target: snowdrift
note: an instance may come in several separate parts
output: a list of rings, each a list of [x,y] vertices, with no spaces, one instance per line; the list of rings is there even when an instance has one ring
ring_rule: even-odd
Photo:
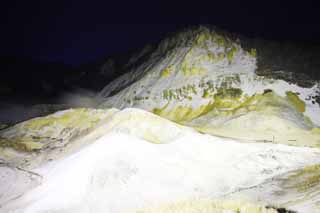
[[[270,206],[291,208],[304,211],[304,204],[279,203],[277,197],[269,196],[268,199],[256,200],[256,195],[262,194],[259,190],[250,194],[245,191],[257,188],[276,177],[298,170],[302,170],[306,166],[320,163],[320,149],[264,143],[240,143],[234,140],[201,134],[191,128],[185,127],[143,110],[135,109],[126,109],[121,111],[114,109],[105,110],[87,109],[71,109],[40,118],[33,119],[4,130],[0,132],[2,138],[6,137],[15,143],[21,143],[18,139],[27,135],[47,138],[60,137],[64,143],[62,147],[59,141],[51,140],[46,141],[38,140],[36,149],[22,149],[16,145],[10,146],[6,143],[1,149],[1,159],[0,212],[84,212],[187,212],[201,208],[216,212],[276,212],[275,208],[266,208]],[[304,198],[308,204],[308,208],[317,211],[317,202],[310,198],[308,191],[299,191],[296,185],[297,193],[291,195],[297,198]],[[309,183],[309,175],[299,177]],[[312,179],[312,184],[318,184],[320,179]],[[235,193],[240,193],[241,197],[230,197]],[[10,153],[9,157],[2,154]]]

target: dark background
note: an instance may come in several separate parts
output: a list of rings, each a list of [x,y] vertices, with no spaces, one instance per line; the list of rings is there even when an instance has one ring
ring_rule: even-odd
[[[277,70],[286,69],[293,71],[308,73],[311,77],[318,76],[317,71],[320,66],[318,56],[314,56],[313,52],[319,52],[319,43],[320,39],[319,14],[319,8],[315,1],[300,1],[296,3],[292,1],[228,1],[224,0],[205,2],[197,1],[173,1],[169,2],[161,1],[97,1],[67,0],[63,1],[39,0],[18,1],[13,0],[0,3],[0,102],[5,102],[12,99],[24,102],[36,99],[39,103],[45,100],[54,100],[66,91],[82,88],[99,91],[110,81],[125,71],[122,66],[128,58],[129,54],[149,43],[156,43],[171,33],[190,26],[199,25],[212,25],[230,32],[244,35],[248,37],[256,37],[280,41],[280,44],[292,41],[310,49],[309,53],[295,49],[290,46],[268,45],[256,46],[263,59],[258,61],[260,68]],[[110,55],[115,61],[114,71],[103,76],[99,74],[101,67]],[[275,48],[279,54],[274,55]],[[293,54],[289,58],[287,54]]]
[[[319,71],[320,65],[320,45],[319,8],[315,1],[275,1],[267,0],[243,1],[212,0],[208,3],[199,0],[183,1],[170,0],[170,2],[150,0],[146,1],[86,0],[19,0],[5,0],[0,3],[0,123],[14,123],[34,117],[42,115],[73,106],[79,106],[79,101],[75,105],[74,100],[82,100],[80,104],[86,103],[82,97],[92,97],[112,80],[128,70],[123,67],[130,54],[150,43],[156,43],[171,33],[187,27],[201,24],[206,25],[212,25],[230,32],[244,35],[249,38],[255,37],[279,41],[266,43],[248,39],[248,48],[256,48],[259,53],[258,62],[258,70],[288,70],[295,73],[306,73],[314,79],[320,79]],[[101,67],[109,56],[114,62],[114,66],[107,69],[108,73],[104,75],[100,75]],[[292,46],[291,42],[299,46]]]
[[[210,4],[199,1],[171,1],[171,3],[164,3],[164,1],[84,1],[79,0],[59,1],[31,1],[11,1],[1,4],[1,40],[0,55],[24,57],[32,58],[37,61],[47,62],[51,61],[61,62],[75,66],[90,61],[96,60],[112,54],[128,51],[143,46],[147,43],[157,41],[162,38],[168,33],[190,25],[207,24],[214,25],[229,31],[243,34],[247,36],[281,40],[290,40],[304,42],[318,42],[320,37],[319,16],[319,8],[315,1],[257,1],[248,2],[242,1],[210,1]]]

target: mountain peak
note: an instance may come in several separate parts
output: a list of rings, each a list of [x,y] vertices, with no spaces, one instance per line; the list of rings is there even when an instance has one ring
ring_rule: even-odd
[[[229,48],[239,41],[238,39],[234,39],[235,36],[231,34],[218,29],[218,28],[211,26],[212,27],[201,25],[199,26],[195,26],[187,28],[177,32],[165,39],[160,43],[159,48],[164,52],[169,50],[175,47],[204,47],[212,45],[216,45],[222,47]]]
[[[257,59],[260,53],[253,48],[243,48],[241,41],[230,34],[211,28],[200,26],[181,31],[163,40],[149,55],[146,60],[131,69],[126,73],[109,84],[101,91],[100,95],[104,100],[100,107],[114,107],[122,109],[129,107],[141,108],[155,113],[176,122],[191,126],[207,133],[253,140],[263,140],[270,141],[270,135],[265,135],[265,128],[272,130],[272,134],[284,143],[291,143],[286,140],[288,134],[296,135],[294,141],[303,143],[304,137],[316,143],[317,137],[310,131],[320,125],[320,109],[316,100],[320,93],[319,84],[314,82],[304,87],[294,81],[279,77],[279,73],[287,73],[280,70],[273,70],[266,72],[272,75],[258,75],[257,68]],[[248,129],[255,133],[248,134]],[[289,133],[288,129],[295,130]],[[262,116],[266,113],[270,116]],[[242,123],[246,123],[245,129]],[[235,131],[229,131],[231,127]],[[278,73],[276,76],[271,73]]]

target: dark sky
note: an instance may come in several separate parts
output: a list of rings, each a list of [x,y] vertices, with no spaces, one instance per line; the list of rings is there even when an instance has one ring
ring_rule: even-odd
[[[249,36],[256,36],[274,39],[318,42],[320,38],[320,8],[311,1],[300,1],[296,3],[292,1],[256,1],[248,3],[241,1],[234,2],[225,0],[213,1],[209,4],[204,4],[199,1],[182,1],[178,3],[161,3],[165,1],[115,1],[106,0],[102,1],[89,1],[71,0],[67,1],[49,0],[34,1],[30,0],[13,1],[0,5],[1,11],[1,40],[0,55],[13,55],[23,57],[30,57],[36,60],[45,61],[59,61],[69,64],[77,65],[88,61],[102,58],[109,54],[124,52],[143,46],[147,43],[161,39],[168,33],[189,25],[204,24],[211,24],[232,32],[237,32]]]

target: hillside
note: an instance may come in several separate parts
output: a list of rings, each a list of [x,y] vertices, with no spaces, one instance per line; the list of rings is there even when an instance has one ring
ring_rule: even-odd
[[[25,213],[90,213],[159,213],[188,213],[192,212],[217,213],[307,213],[320,211],[320,83],[317,79],[317,55],[300,47],[246,38],[209,27],[194,27],[170,35],[158,44],[149,45],[130,56],[109,57],[106,61],[90,63],[78,69],[80,75],[70,75],[61,87],[62,96],[47,103],[30,101],[29,105],[3,102],[0,106],[0,212]],[[97,94],[90,89],[98,90],[102,85],[106,86]],[[41,85],[33,85],[31,89],[41,88]]]
[[[203,209],[202,212],[214,213],[223,212],[277,212],[276,207],[283,207],[303,212],[306,206],[313,211],[318,211],[317,201],[309,193],[310,185],[319,186],[319,180],[311,177],[317,177],[318,170],[311,170],[306,166],[320,163],[319,149],[260,143],[247,144],[228,139],[199,134],[192,129],[174,123],[151,113],[137,109],[115,110],[76,109],[59,112],[51,115],[30,120],[1,131],[0,152],[2,160],[0,171],[1,186],[0,191],[0,212],[7,212],[72,212],[189,212],[194,209]],[[290,176],[289,183],[294,192],[290,199],[299,201],[302,196],[305,201],[292,203],[280,202],[277,196],[272,195],[272,188],[266,190],[264,195],[260,190],[275,177]],[[285,189],[288,183],[275,179],[274,183]],[[298,178],[294,178],[290,172],[299,169]],[[257,196],[265,196],[264,200],[256,200]],[[235,192],[238,197],[231,197]]]
[[[202,132],[252,141],[267,141],[296,145],[319,146],[318,127],[320,123],[320,107],[319,98],[320,90],[319,81],[313,80],[293,69],[284,65],[289,70],[277,70],[275,66],[269,66],[271,60],[265,56],[270,49],[264,51],[260,59],[260,51],[254,48],[256,44],[252,42],[252,49],[248,48],[248,40],[242,41],[234,35],[221,31],[204,27],[199,27],[179,32],[162,41],[143,63],[139,63],[126,73],[110,83],[100,92],[98,99],[105,98],[99,107],[106,108],[113,107],[121,109],[128,107],[141,108],[182,124],[194,127]],[[266,60],[265,66],[260,65]],[[275,55],[275,64],[278,60]],[[304,142],[307,137],[309,142]]]

